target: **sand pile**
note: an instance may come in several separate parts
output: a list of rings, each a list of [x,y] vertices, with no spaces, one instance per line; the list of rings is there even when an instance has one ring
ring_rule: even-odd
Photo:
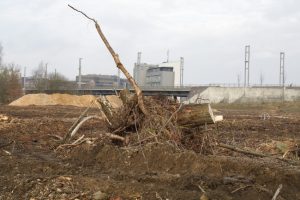
[[[39,94],[29,94],[22,97],[16,100],[9,104],[11,106],[23,106],[36,105],[40,106],[53,105],[67,105],[81,107],[86,107],[90,106],[92,101],[96,102],[91,106],[95,107],[97,106],[96,97],[92,95],[84,95],[80,96],[67,94],[49,94],[51,95],[41,93]],[[114,95],[110,95],[112,96],[107,96],[108,101],[110,102],[113,107],[117,107],[121,106],[121,102],[119,98]]]

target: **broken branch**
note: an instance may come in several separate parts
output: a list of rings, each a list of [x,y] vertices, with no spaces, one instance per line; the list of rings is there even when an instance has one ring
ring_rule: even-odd
[[[90,17],[86,14],[70,5],[68,5],[69,7],[77,12],[81,13],[83,15],[88,19],[93,21],[95,24],[96,29],[100,37],[109,51],[113,58],[118,69],[119,68],[121,70],[128,80],[134,89],[136,93],[138,100],[138,104],[140,109],[143,113],[145,115],[149,114],[144,105],[144,102],[142,92],[141,90],[133,78],[121,62],[118,55],[115,52],[107,40],[101,29],[99,24],[98,23],[95,19]]]

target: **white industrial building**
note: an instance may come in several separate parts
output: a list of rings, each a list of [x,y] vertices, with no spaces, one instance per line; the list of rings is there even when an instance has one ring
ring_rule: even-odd
[[[183,68],[184,60],[182,56],[179,61],[172,61],[164,62],[160,64],[159,63],[159,67],[173,67],[173,70],[175,74],[174,81],[174,86],[183,86]]]
[[[139,52],[137,61],[134,66],[134,73],[133,71],[134,78],[139,86],[182,86],[183,84],[183,66],[184,62],[183,58],[180,58],[180,61],[164,62],[156,65],[154,64],[141,63],[141,52]]]

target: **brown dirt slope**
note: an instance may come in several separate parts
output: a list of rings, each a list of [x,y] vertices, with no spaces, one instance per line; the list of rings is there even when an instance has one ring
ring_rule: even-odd
[[[29,94],[22,97],[16,100],[9,104],[11,106],[27,106],[34,105],[39,106],[60,105],[74,106],[81,107],[86,107],[90,106],[95,107],[99,105],[96,101],[96,97],[92,95],[84,95],[80,96],[67,94],[45,94],[41,93],[39,94]],[[107,96],[108,101],[112,104],[113,107],[117,107],[121,105],[121,101],[114,95],[110,95],[112,96]],[[94,103],[91,102],[96,102]]]

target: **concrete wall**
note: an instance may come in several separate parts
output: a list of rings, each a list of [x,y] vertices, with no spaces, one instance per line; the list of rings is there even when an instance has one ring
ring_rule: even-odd
[[[190,98],[189,98],[188,102],[193,103],[198,99],[198,101],[208,101],[212,103],[232,103],[255,102],[271,102],[282,101],[284,93],[284,101],[295,101],[300,100],[300,88],[286,88],[283,92],[283,88],[243,88],[221,87],[208,87],[195,94]]]

